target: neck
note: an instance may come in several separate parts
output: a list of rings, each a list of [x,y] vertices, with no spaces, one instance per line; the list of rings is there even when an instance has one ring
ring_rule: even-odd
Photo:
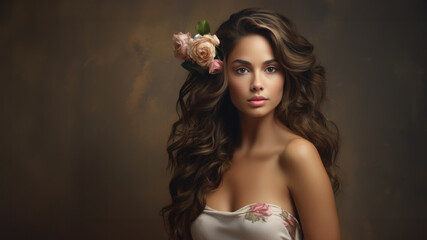
[[[263,117],[257,117],[259,118],[245,116],[239,113],[239,117],[241,129],[241,137],[240,146],[241,150],[246,152],[251,151],[251,149],[265,145],[270,144],[272,137],[277,133],[278,127],[278,122],[274,115],[274,112]]]

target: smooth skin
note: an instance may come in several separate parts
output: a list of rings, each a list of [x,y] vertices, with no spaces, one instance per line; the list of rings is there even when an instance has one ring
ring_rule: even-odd
[[[206,204],[219,211],[231,212],[252,203],[268,203],[277,205],[294,215],[298,214],[305,240],[341,240],[339,223],[333,191],[328,176],[316,147],[310,142],[294,133],[277,119],[274,114],[274,110],[281,100],[283,92],[284,80],[284,74],[275,58],[269,42],[261,35],[253,34],[244,37],[239,41],[229,56],[225,67],[228,75],[230,95],[232,102],[238,110],[242,136],[242,141],[233,154],[231,167],[224,175],[219,187],[206,195]],[[261,106],[253,106],[247,100],[254,96],[264,96],[268,100]]]

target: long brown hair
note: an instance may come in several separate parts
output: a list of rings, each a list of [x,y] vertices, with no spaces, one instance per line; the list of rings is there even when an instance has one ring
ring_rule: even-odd
[[[230,99],[227,78],[224,70],[221,74],[213,75],[190,72],[179,93],[177,104],[178,120],[173,124],[168,143],[167,151],[169,156],[168,169],[173,173],[169,186],[172,203],[162,208],[161,213],[170,239],[191,239],[191,224],[203,211],[206,204],[205,197],[206,193],[217,188],[231,163],[231,157],[240,134],[237,112]],[[320,111],[320,106],[325,98],[326,87],[325,68],[317,64],[312,45],[302,36],[298,34],[294,25],[290,20],[280,14],[268,10],[257,8],[248,8],[232,14],[228,20],[221,24],[215,33],[221,41],[219,46],[223,53],[225,62],[236,44],[241,38],[250,34],[260,34],[268,40],[280,65],[285,71],[284,93],[280,104],[275,110],[275,114],[282,123],[299,135],[312,142],[316,147],[330,178],[335,193],[339,187],[339,182],[334,170],[337,154],[339,150],[340,140],[339,132],[336,124],[326,118]]]

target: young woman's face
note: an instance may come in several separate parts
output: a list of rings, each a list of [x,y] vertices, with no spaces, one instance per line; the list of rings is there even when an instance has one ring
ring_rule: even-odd
[[[250,117],[262,117],[270,114],[274,114],[274,110],[281,100],[283,92],[284,78],[284,74],[274,56],[273,51],[267,39],[260,35],[254,34],[243,37],[239,41],[228,57],[227,66],[229,85],[229,90],[232,103],[242,115]]]

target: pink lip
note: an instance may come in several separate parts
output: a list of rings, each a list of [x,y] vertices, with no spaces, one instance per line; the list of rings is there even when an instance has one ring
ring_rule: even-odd
[[[251,97],[248,101],[261,100],[266,100],[268,99],[263,96],[253,96],[255,97]]]
[[[251,98],[247,101],[253,106],[261,106],[265,104],[265,103],[268,99],[262,96],[255,96]]]

